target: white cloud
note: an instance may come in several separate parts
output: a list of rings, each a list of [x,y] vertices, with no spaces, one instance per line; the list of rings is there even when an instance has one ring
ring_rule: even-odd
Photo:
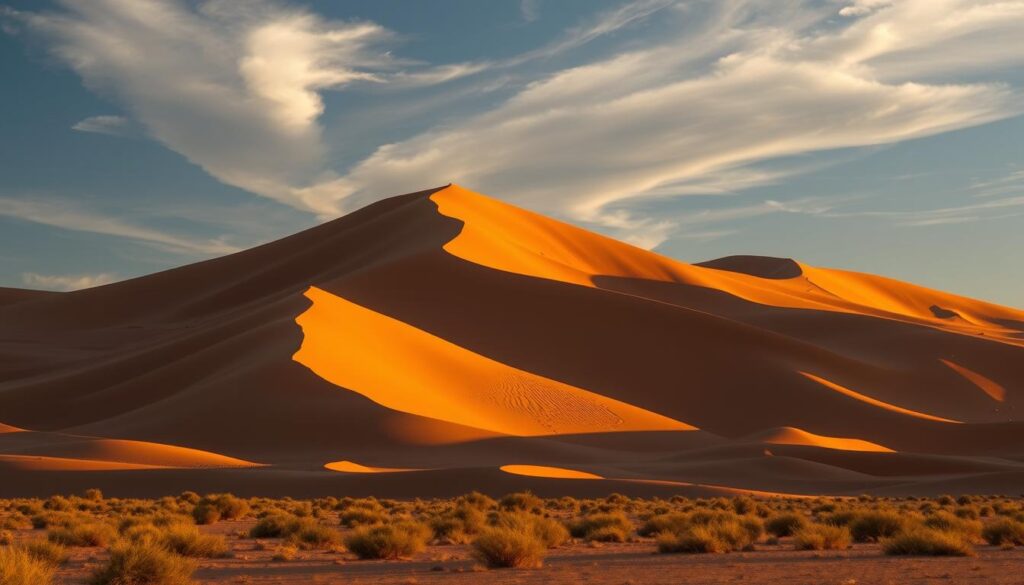
[[[29,287],[61,291],[72,291],[109,284],[118,280],[116,274],[104,273],[80,275],[46,275],[30,272],[22,274],[22,282]]]
[[[297,196],[295,190],[309,185],[324,172],[325,147],[317,121],[324,108],[321,92],[361,81],[380,80],[373,71],[393,66],[388,56],[372,52],[373,45],[391,37],[387,31],[373,23],[330,21],[306,11],[259,0],[208,0],[193,7],[179,0],[61,0],[62,12],[16,13],[17,19],[49,40],[56,55],[74,69],[89,87],[120,102],[150,135],[224,182],[284,203],[322,213],[334,211],[330,196],[314,202]],[[87,129],[108,128],[92,118]]]
[[[897,7],[877,6],[875,11],[840,28],[825,25],[835,10],[795,2],[780,10],[761,9],[755,2],[717,2],[708,21],[688,28],[700,33],[682,35],[596,62],[558,72],[531,85],[491,111],[380,148],[332,185],[358,205],[384,193],[398,193],[452,181],[584,224],[604,225],[613,235],[652,242],[665,236],[664,221],[654,224],[625,209],[632,200],[667,196],[669,185],[714,182],[713,178],[764,160],[810,152],[893,143],[984,123],[1021,113],[1022,101],[1017,90],[1001,82],[940,83],[895,75],[918,70],[901,61],[889,69],[883,58],[916,49],[927,63],[919,70],[933,72],[931,61],[953,37],[962,41],[964,29],[1024,27],[1024,15],[991,2],[943,1],[943,22],[960,23],[930,28],[919,14],[935,4],[930,0],[908,0]],[[1024,57],[1024,44],[1000,49],[1016,58]],[[675,18],[698,18],[692,11],[677,11]],[[877,39],[885,29],[898,39]],[[999,13],[1006,19],[996,21],[989,15]],[[743,188],[755,183],[746,175]]]
[[[130,134],[130,121],[123,117],[111,115],[100,115],[83,119],[72,126],[73,130],[82,132],[103,134],[115,136],[124,136]]]
[[[34,197],[30,199],[0,198],[0,215],[34,223],[75,231],[127,238],[153,245],[166,250],[182,253],[205,255],[221,255],[236,252],[238,248],[228,244],[221,239],[195,239],[176,235],[148,227],[131,223],[121,219],[79,209],[70,201],[48,200]]]

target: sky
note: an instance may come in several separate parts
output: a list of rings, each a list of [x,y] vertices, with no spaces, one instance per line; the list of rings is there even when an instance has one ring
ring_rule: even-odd
[[[789,257],[814,265],[868,272],[1017,307],[1024,301],[1024,0],[430,0],[306,0],[0,0],[0,286],[71,290],[122,280],[232,252],[294,233],[388,196],[454,183],[690,263],[739,253]]]

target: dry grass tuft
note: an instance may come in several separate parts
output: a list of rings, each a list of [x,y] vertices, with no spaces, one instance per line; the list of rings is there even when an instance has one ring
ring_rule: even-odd
[[[347,548],[361,559],[392,559],[407,558],[425,549],[427,541],[431,533],[430,529],[425,525],[416,523],[399,523],[395,524],[380,525],[358,528],[344,540]]]
[[[90,581],[91,585],[193,585],[192,575],[195,569],[193,562],[153,543],[122,543],[111,547],[109,559],[105,565],[96,570]]]
[[[517,528],[507,527],[492,527],[484,529],[481,533],[472,543],[474,556],[490,568],[538,568],[542,565],[544,557],[548,548],[544,542],[532,529],[521,527]]]
[[[56,567],[51,563],[37,559],[20,547],[6,547],[0,548],[0,582],[4,585],[48,585],[52,582]]]

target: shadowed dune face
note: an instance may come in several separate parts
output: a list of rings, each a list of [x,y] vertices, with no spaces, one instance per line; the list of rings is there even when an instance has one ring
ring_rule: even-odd
[[[812,267],[790,260],[747,256],[687,265],[452,186],[385,200],[322,226],[242,253],[100,288],[57,295],[0,290],[0,414],[0,465],[8,479],[0,491],[28,493],[54,474],[73,484],[156,492],[187,489],[263,494],[373,493],[424,497],[473,489],[507,491],[526,488],[564,493],[858,493],[891,490],[942,492],[949,485],[994,489],[1024,478],[1024,424],[1019,417],[1024,370],[1023,312],[869,275]]]

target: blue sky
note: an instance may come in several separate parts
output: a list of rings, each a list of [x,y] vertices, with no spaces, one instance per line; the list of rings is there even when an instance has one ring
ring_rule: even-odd
[[[1019,307],[1024,306],[1024,274],[1018,252],[1024,248],[1024,1],[942,0],[650,0],[366,1],[0,0],[0,285],[65,290],[128,278],[238,250],[298,231],[387,196],[452,182],[690,262],[734,254],[786,255],[811,264],[870,272]]]

